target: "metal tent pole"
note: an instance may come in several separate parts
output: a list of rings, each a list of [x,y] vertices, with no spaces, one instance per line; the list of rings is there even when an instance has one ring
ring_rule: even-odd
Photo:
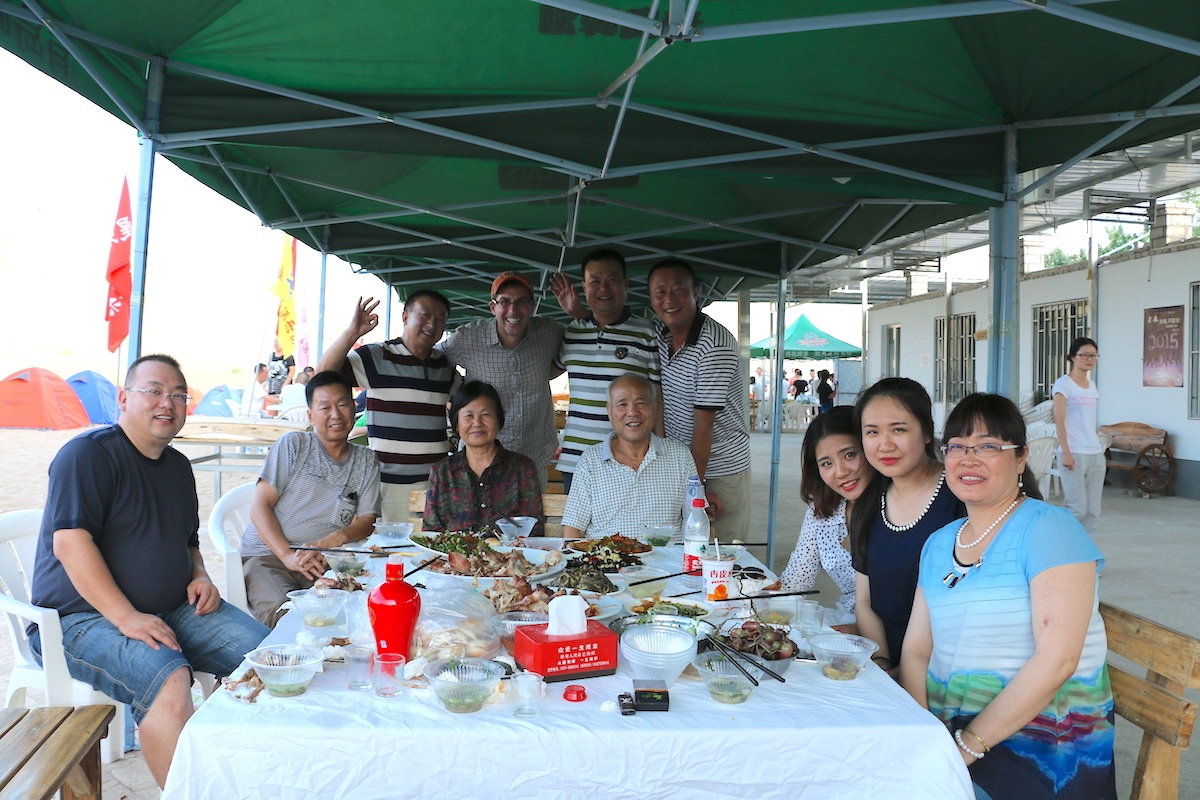
[[[1019,231],[1019,188],[1017,174],[1017,131],[1010,126],[1004,131],[1003,204],[990,212],[992,317],[989,335],[988,390],[1008,397],[1016,402],[1018,398],[1019,375],[1017,345],[1020,319],[1018,306],[1019,274],[1017,259],[1017,247]]]
[[[785,322],[788,258],[786,244],[781,244],[780,257],[780,276],[777,284],[776,315],[774,336],[775,348],[773,371],[771,378],[771,433],[772,437],[771,468],[767,529],[767,555],[766,562],[769,567],[774,560],[777,509],[779,501],[779,478],[780,474],[782,393],[780,389],[783,373]]]
[[[149,134],[141,136],[139,144],[140,149],[137,205],[136,204],[131,273],[130,322],[126,354],[127,367],[131,366],[142,354],[144,297],[152,196],[157,145],[153,137],[158,128],[163,84],[163,59],[155,58],[150,63],[148,76],[145,123]]]

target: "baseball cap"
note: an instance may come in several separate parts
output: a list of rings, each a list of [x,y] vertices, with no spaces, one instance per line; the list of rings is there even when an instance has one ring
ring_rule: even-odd
[[[496,277],[492,283],[491,288],[491,295],[495,296],[502,286],[511,282],[515,282],[520,284],[529,290],[530,294],[534,295],[534,289],[532,284],[528,278],[521,274],[514,271],[505,271]]]

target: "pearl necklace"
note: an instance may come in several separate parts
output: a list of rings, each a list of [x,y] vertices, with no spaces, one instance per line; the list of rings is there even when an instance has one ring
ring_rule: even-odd
[[[910,523],[905,525],[895,525],[889,521],[886,508],[886,488],[881,494],[880,506],[881,518],[886,527],[892,531],[899,533],[906,532],[914,528],[924,517],[928,513],[936,498],[940,492],[945,480],[945,471],[940,474],[937,485],[928,500],[920,515]]]
[[[981,554],[973,564],[961,564],[952,548],[952,570],[947,573],[942,582],[948,589],[952,589],[973,570],[980,568],[985,554]],[[964,544],[961,540],[961,532],[969,523],[969,518],[956,532],[955,541],[958,546],[965,549],[973,547],[980,543],[994,530],[999,526],[1002,522],[1025,497],[1020,493],[1010,506],[974,541]]]
[[[997,528],[1001,523],[1016,507],[1020,503],[1024,496],[1020,493],[1017,497],[995,521],[976,539],[968,543],[964,543],[961,538],[961,533],[970,523],[969,517],[960,527],[956,533],[955,540],[957,546],[964,549],[969,549],[981,543],[991,532]]]

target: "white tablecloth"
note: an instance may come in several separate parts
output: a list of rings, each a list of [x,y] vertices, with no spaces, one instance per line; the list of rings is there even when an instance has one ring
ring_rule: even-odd
[[[429,689],[408,689],[405,697],[390,700],[344,689],[343,665],[329,663],[300,698],[274,698],[264,693],[251,705],[220,689],[199,708],[181,735],[163,797],[169,800],[184,798],[483,798],[559,798],[581,800],[633,797],[678,800],[697,798],[888,798],[973,798],[968,774],[946,729],[873,664],[849,683],[826,679],[814,663],[795,662],[784,685],[766,677],[745,703],[731,706],[713,702],[698,677],[689,669],[670,690],[671,710],[626,716],[601,710],[601,704],[632,688],[624,666],[616,675],[582,680],[589,696],[582,704],[562,700],[563,683],[550,683],[541,716],[515,719],[506,705],[490,705],[476,713],[460,715],[445,712]],[[285,616],[268,641],[291,641],[300,623]]]

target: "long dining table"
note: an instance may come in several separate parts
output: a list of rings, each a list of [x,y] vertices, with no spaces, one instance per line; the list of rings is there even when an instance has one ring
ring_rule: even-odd
[[[561,798],[575,800],[630,797],[681,800],[696,798],[889,798],[974,798],[968,774],[949,732],[879,668],[870,663],[853,681],[834,681],[823,676],[817,663],[796,661],[785,674],[786,684],[765,677],[744,704],[724,705],[712,700],[699,677],[689,668],[670,689],[669,711],[640,711],[628,717],[609,707],[619,693],[631,691],[632,676],[622,664],[615,675],[547,684],[541,715],[517,719],[505,703],[489,704],[476,713],[454,714],[443,709],[431,690],[411,684],[398,699],[345,689],[344,665],[328,661],[303,695],[284,699],[261,693],[253,704],[219,689],[196,711],[180,737],[164,793],[165,799],[338,797],[365,798]],[[298,613],[285,615],[264,644],[293,642],[301,627]],[[587,688],[584,702],[566,701],[563,688],[575,682]]]

